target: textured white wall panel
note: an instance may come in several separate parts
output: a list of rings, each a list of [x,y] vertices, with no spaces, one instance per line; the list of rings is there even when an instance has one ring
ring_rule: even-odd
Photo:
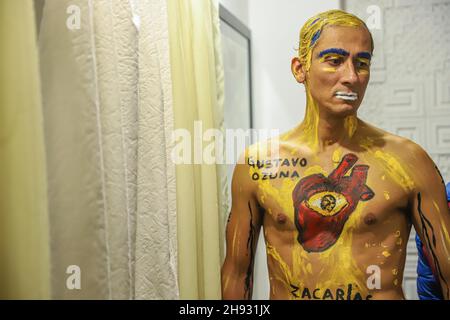
[[[370,16],[366,9],[371,5],[376,5],[380,8],[382,25],[380,30],[371,30],[374,36],[375,45],[374,60],[370,83],[363,104],[358,112],[362,118],[391,132],[411,139],[423,146],[437,164],[446,182],[450,182],[450,25],[447,20],[450,15],[450,0],[431,0],[427,1],[411,0],[381,0],[376,2],[365,0],[345,0],[345,8],[365,20]],[[417,252],[414,242],[409,240],[404,282],[404,290],[408,298],[417,298],[415,283],[416,275]]]

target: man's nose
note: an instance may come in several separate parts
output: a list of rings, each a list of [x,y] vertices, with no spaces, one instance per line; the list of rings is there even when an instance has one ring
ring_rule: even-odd
[[[348,59],[345,64],[343,70],[343,75],[341,80],[344,85],[348,85],[352,86],[353,85],[359,80],[357,72],[355,66],[351,60],[352,59]]]

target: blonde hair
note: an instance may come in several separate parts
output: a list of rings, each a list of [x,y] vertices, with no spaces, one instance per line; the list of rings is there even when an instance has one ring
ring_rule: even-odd
[[[373,53],[374,45],[372,35],[365,23],[361,19],[354,15],[341,10],[330,10],[318,14],[310,18],[303,26],[300,32],[300,37],[298,55],[301,62],[305,66],[307,71],[310,68],[312,52],[314,47],[318,41],[325,26],[331,25],[346,26],[351,26],[355,27],[364,26],[368,31],[371,37],[372,51]]]

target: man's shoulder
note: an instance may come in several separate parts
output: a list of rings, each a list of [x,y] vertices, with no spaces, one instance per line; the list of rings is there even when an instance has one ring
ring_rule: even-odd
[[[429,158],[427,153],[422,146],[410,139],[405,137],[399,136],[391,133],[387,133],[385,138],[386,144],[386,149],[404,159],[410,161],[423,161]]]
[[[423,147],[411,139],[387,132],[384,132],[383,141],[385,142],[385,146],[381,148],[382,151],[394,156],[399,161],[402,166],[404,165],[408,170],[414,180],[418,179],[423,180],[423,177],[432,175],[436,169],[436,166],[431,157]]]
[[[404,154],[406,150],[410,153],[414,153],[415,154],[420,152],[423,150],[422,147],[412,140],[408,138],[400,136],[397,135],[392,133],[386,132],[384,135],[384,139],[386,143],[386,148],[391,149],[396,152],[399,153]]]
[[[400,157],[408,157],[412,156],[419,157],[426,155],[426,151],[418,144],[412,140],[408,138],[394,134],[383,129],[364,123],[364,132],[363,137],[375,143],[373,144],[387,152],[398,155]]]

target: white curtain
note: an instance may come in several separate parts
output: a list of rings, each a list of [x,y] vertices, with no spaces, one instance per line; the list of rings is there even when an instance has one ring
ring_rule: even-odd
[[[166,0],[46,0],[43,11],[39,39],[48,179],[48,197],[50,222],[52,297],[60,299],[175,299],[179,297],[177,279],[176,191],[175,170],[170,158],[171,144],[170,140],[173,122],[171,78],[169,56]],[[81,289],[70,290],[66,284],[67,268],[72,265],[79,266],[81,271]]]

